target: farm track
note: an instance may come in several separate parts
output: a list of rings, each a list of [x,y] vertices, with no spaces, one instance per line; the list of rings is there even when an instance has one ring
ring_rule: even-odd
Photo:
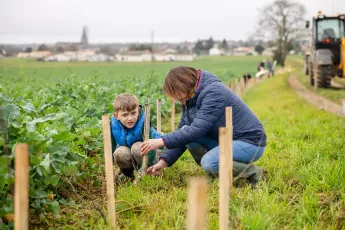
[[[322,110],[324,110],[335,114],[342,117],[345,117],[345,114],[342,113],[342,109],[341,106],[317,94],[309,90],[298,81],[296,75],[290,75],[289,79],[288,80],[290,85],[294,91],[296,91],[298,95],[302,97],[311,104]],[[341,84],[334,84],[334,81],[332,81],[332,85],[335,87],[340,88],[337,86]],[[342,84],[341,87],[343,87]]]

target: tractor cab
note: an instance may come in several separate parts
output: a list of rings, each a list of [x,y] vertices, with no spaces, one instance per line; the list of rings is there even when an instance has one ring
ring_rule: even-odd
[[[310,57],[304,58],[309,62],[304,64],[307,68],[306,72],[308,72],[311,77],[310,81],[313,86],[316,81],[316,87],[320,87],[329,88],[331,77],[337,75],[344,78],[345,46],[345,14],[331,15],[326,15],[319,12],[317,16],[313,17],[311,33],[311,48]],[[310,24],[308,20],[305,27],[309,28]]]

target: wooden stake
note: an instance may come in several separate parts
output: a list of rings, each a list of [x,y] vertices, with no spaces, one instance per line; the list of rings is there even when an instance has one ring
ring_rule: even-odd
[[[172,100],[171,109],[171,119],[170,124],[171,132],[175,131],[175,100]]]
[[[222,230],[228,230],[229,220],[229,165],[227,153],[227,129],[223,127],[219,129],[219,148],[220,152],[219,163],[219,229]]]
[[[18,143],[15,147],[15,192],[14,201],[15,205],[14,210],[14,224],[15,230],[27,230],[29,222],[28,223],[29,199],[29,157],[28,144]]]
[[[157,120],[156,118],[157,122],[157,132],[161,133],[161,99],[157,99],[157,105],[156,112],[157,110],[156,114]]]
[[[202,230],[206,229],[206,210],[207,196],[208,184],[206,179],[204,178],[194,178],[189,182],[188,195],[188,201],[187,226],[187,230]]]
[[[235,92],[237,95],[237,96],[241,98],[241,94],[240,81],[237,81],[235,88]]]
[[[241,95],[245,94],[244,93],[244,87],[245,83],[244,85],[244,79],[242,78],[241,77],[239,82]]]
[[[228,172],[229,176],[229,191],[230,195],[232,193],[233,185],[233,148],[232,144],[233,140],[233,133],[232,114],[232,107],[226,107],[226,131],[227,137],[226,137],[228,145],[226,149],[226,155],[228,156],[229,168]]]
[[[150,106],[151,105],[147,104],[145,106],[145,115],[144,132],[144,141],[149,140],[150,126]],[[147,155],[143,155],[142,164],[143,175],[147,175],[148,161],[148,155],[146,154]]]
[[[115,204],[114,187],[113,166],[112,154],[111,143],[110,124],[109,117],[108,115],[103,115],[102,118],[103,140],[104,149],[105,167],[106,178],[107,192],[107,198],[108,220],[110,228],[111,229],[115,229],[116,227]]]

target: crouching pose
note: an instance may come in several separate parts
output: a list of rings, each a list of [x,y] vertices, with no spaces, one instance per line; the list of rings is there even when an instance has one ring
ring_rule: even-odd
[[[164,94],[169,97],[181,102],[182,113],[179,125],[177,131],[165,134],[162,138],[146,140],[141,146],[141,154],[146,154],[155,149],[165,146],[166,150],[161,155],[157,164],[151,166],[148,170],[148,174],[157,175],[167,166],[172,166],[184,152],[187,148],[198,165],[199,165],[207,172],[214,175],[218,175],[219,165],[219,148],[218,143],[220,127],[225,127],[225,108],[231,105],[233,112],[233,173],[236,178],[245,178],[254,187],[262,177],[263,171],[260,167],[256,166],[252,163],[258,160],[264,152],[266,144],[266,135],[263,126],[257,117],[239,97],[224,85],[222,84],[220,79],[207,71],[182,66],[171,69],[167,75],[163,87]]]
[[[141,167],[142,160],[142,156],[140,153],[140,147],[143,141],[143,134],[145,118],[145,113],[143,112],[138,100],[134,95],[128,94],[119,94],[113,102],[114,112],[111,122],[111,131],[113,155],[116,163],[119,167],[121,171],[120,179],[126,176],[132,178],[134,177],[133,170]],[[150,151],[148,154],[148,165],[151,166],[158,162],[158,158],[156,155],[156,151]],[[150,129],[150,138],[161,138],[162,134],[158,133],[152,126]]]

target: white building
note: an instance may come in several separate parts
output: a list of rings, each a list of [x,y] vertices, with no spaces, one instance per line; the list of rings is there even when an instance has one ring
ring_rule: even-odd
[[[269,47],[271,48],[266,48],[262,53],[262,55],[267,56],[273,56],[274,55],[274,51],[278,48],[274,47]]]
[[[161,61],[165,62],[172,61],[192,61],[196,58],[196,54],[178,54],[176,50],[171,49],[167,49],[164,51],[155,53],[152,55],[150,51],[146,50],[147,51],[126,51],[116,55],[116,60],[119,61],[138,62],[142,62],[151,61],[153,57],[154,62],[155,61]]]
[[[51,53],[50,51],[34,51],[30,52],[21,52],[17,54],[17,57],[20,58],[43,58],[48,56],[52,54]]]
[[[209,50],[209,55],[212,56],[216,56],[225,55],[226,53],[224,50],[217,47],[214,47]]]
[[[51,62],[70,62],[74,60],[75,60],[75,56],[73,55],[69,55],[65,53],[59,53],[61,54],[52,55],[45,58],[44,61]]]
[[[235,48],[233,51],[233,55],[236,56],[242,56],[253,55],[257,55],[257,54],[254,49],[255,48],[245,47],[237,47],[239,48]]]
[[[152,57],[151,52],[148,50],[144,50],[146,51],[125,51],[120,53],[116,55],[115,56],[118,61],[136,62],[151,61]]]

